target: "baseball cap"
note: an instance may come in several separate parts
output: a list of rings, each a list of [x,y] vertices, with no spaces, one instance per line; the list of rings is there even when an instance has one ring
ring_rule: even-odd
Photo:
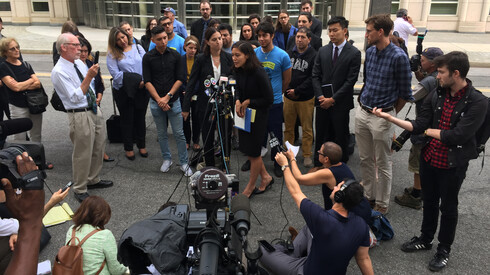
[[[443,51],[439,48],[435,47],[429,47],[424,50],[421,55],[425,57],[430,60],[432,60],[437,57],[440,56],[444,55]]]
[[[168,12],[172,12],[175,16],[176,14],[176,13],[174,9],[170,7],[167,7],[163,9],[162,10],[161,12],[163,13]]]

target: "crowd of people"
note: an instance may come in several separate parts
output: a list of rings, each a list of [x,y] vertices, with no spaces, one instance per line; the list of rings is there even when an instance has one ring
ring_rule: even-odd
[[[216,139],[238,140],[238,149],[248,157],[241,170],[250,170],[249,181],[242,191],[249,199],[273,188],[274,178],[267,170],[263,158],[268,151],[267,140],[271,135],[281,143],[297,144],[300,124],[302,165],[310,171],[302,175],[297,157],[291,151],[283,153],[278,147],[269,148],[274,177],[282,177],[306,224],[293,243],[293,251],[276,244],[274,252],[262,248],[261,264],[273,274],[343,274],[353,256],[363,274],[374,274],[368,251],[371,209],[387,215],[389,209],[392,180],[391,146],[395,124],[413,133],[408,170],[414,173],[414,184],[394,200],[401,205],[419,209],[424,205],[421,235],[403,244],[402,251],[409,252],[431,249],[440,210],[441,216],[438,250],[429,264],[429,270],[439,271],[447,265],[457,225],[458,192],[464,179],[469,160],[477,157],[474,136],[483,121],[487,106],[484,97],[474,89],[466,75],[469,69],[468,56],[460,52],[443,53],[439,48],[427,48],[422,52],[420,70],[414,73],[420,84],[411,89],[412,74],[406,49],[393,42],[393,29],[399,34],[403,46],[409,34],[418,34],[406,10],[400,10],[394,23],[388,15],[374,15],[365,20],[368,47],[364,64],[364,83],[355,112],[355,136],[360,159],[361,180],[357,181],[347,164],[350,153],[349,111],[354,108],[354,87],[360,71],[361,53],[348,39],[349,20],[337,15],[326,23],[330,42],[324,45],[321,37],[322,23],[312,15],[313,2],[304,0],[296,24],[291,23],[288,10],[280,10],[275,18],[252,15],[240,29],[239,41],[232,41],[232,26],[212,18],[212,4],[207,0],[202,0],[199,5],[202,17],[191,24],[189,36],[184,24],[175,19],[175,9],[168,7],[162,8],[163,18],[149,18],[144,35],[139,40],[133,36],[133,27],[126,20],[110,30],[108,39],[107,66],[112,78],[112,92],[121,116],[121,132],[125,157],[132,162],[137,158],[132,145],[137,145],[139,157],[147,158],[145,116],[149,105],[156,127],[162,162],[160,172],[169,173],[173,163],[167,132],[169,121],[176,142],[180,169],[186,177],[193,174],[189,149],[201,153],[205,166],[223,167],[215,161]],[[93,59],[91,45],[73,22],[67,21],[53,47],[52,83],[67,112],[73,149],[72,156],[73,190],[75,198],[82,203],[73,217],[74,225],[67,233],[66,242],[85,237],[83,267],[86,273],[123,274],[129,270],[116,260],[117,247],[113,234],[104,228],[111,216],[110,207],[103,198],[89,195],[88,189],[112,187],[114,182],[99,177],[103,162],[115,160],[105,154],[106,125],[100,109],[104,88],[99,65]],[[27,136],[33,141],[41,141],[42,114],[30,114],[26,104],[25,91],[36,89],[41,85],[31,66],[21,60],[19,43],[13,38],[3,38],[0,43],[0,54],[4,59],[0,66],[0,78],[9,103],[5,110],[9,118],[30,117],[34,125]],[[228,131],[225,137],[220,128],[231,120],[219,123],[213,112],[215,106],[205,85],[210,76],[216,79],[232,74],[237,81],[232,110],[242,119],[250,108],[255,111],[255,119],[249,130]],[[33,232],[41,231],[39,217],[20,212],[12,204],[13,191],[7,180],[2,180],[9,207],[17,223],[3,216],[8,239],[4,244],[23,252],[28,248],[27,259],[34,258],[40,241],[38,236],[24,237],[27,222],[34,223]],[[322,185],[324,207],[312,203],[302,192],[300,186]],[[19,255],[10,253],[7,262],[0,260],[0,268],[11,274],[32,268],[25,265],[19,267]],[[395,118],[406,102],[416,102],[417,118],[411,122]],[[41,203],[41,192],[29,190],[19,195],[32,200],[22,202],[29,206]],[[16,159],[24,174],[35,169],[26,154]],[[64,198],[68,192],[59,190],[49,203],[50,207]],[[14,139],[26,139],[26,133],[19,133]]]

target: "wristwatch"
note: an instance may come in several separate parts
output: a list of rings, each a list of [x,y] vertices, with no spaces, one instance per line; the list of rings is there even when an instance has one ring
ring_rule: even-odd
[[[166,94],[171,98],[173,97],[173,93],[172,95],[170,92]]]
[[[281,170],[283,171],[287,170],[285,169],[287,168],[290,166],[286,164],[286,165],[281,166]]]

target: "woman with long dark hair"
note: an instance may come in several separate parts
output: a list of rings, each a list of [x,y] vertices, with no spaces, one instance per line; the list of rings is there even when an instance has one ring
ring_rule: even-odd
[[[185,69],[186,77],[185,81],[181,87],[183,92],[180,95],[181,104],[183,105],[183,103],[185,96],[186,85],[189,80],[194,63],[197,56],[199,52],[200,46],[199,40],[196,36],[190,35],[185,39],[184,44],[184,50],[186,53],[182,58],[183,66],[186,70]],[[200,147],[199,143],[200,127],[200,123],[198,115],[196,106],[197,96],[194,96],[191,100],[190,107],[191,113],[190,118],[184,121],[184,133],[186,140],[187,146],[187,150],[190,146],[191,139],[193,143],[192,149],[196,152],[199,151]],[[192,128],[191,125],[191,118],[192,120]]]
[[[145,28],[145,33],[141,38],[140,40],[141,44],[146,52],[148,52],[151,40],[151,35],[150,31],[156,26],[158,25],[157,19],[155,18],[150,18],[147,23],[146,30]]]
[[[83,252],[83,268],[84,274],[125,274],[128,269],[117,261],[117,244],[113,234],[110,230],[104,228],[111,218],[111,209],[107,202],[102,198],[97,196],[88,196],[82,203],[73,216],[74,225],[69,228],[66,235],[66,243],[77,244],[87,236],[89,236],[82,245]]]
[[[148,157],[148,153],[145,147],[146,127],[145,117],[149,100],[149,94],[146,92],[142,78],[142,59],[145,54],[144,50],[139,44],[134,44],[127,33],[121,28],[115,27],[109,32],[107,62],[108,69],[113,79],[114,97],[121,116],[121,131],[124,145],[125,155],[130,160],[135,160],[135,154],[132,147],[135,140],[139,150],[139,154],[143,157]]]
[[[216,127],[216,117],[210,122],[210,116],[213,109],[212,103],[208,103],[210,97],[205,93],[206,89],[203,82],[211,75],[215,79],[219,79],[222,75],[227,76],[231,74],[232,60],[230,54],[222,51],[222,41],[220,32],[216,29],[211,27],[206,30],[204,37],[204,49],[202,54],[199,54],[194,63],[186,89],[186,93],[182,110],[184,119],[188,119],[191,101],[192,97],[197,94],[197,107],[200,121],[202,138],[204,145],[204,157],[207,166],[215,166],[214,153],[214,134]],[[225,138],[232,138],[230,137],[222,137]]]
[[[255,48],[260,46],[259,42],[258,42],[255,30],[251,24],[247,23],[246,23],[242,25],[239,38],[239,41],[246,41],[252,44],[254,47]]]
[[[287,41],[288,43],[289,39],[295,35],[297,31],[297,28],[292,25],[289,21],[289,14],[287,10],[283,9],[282,8],[278,14],[278,17],[276,23],[276,29],[274,34],[273,43],[276,47],[277,46],[283,50],[286,51]]]
[[[256,109],[255,120],[251,125],[250,132],[239,130],[239,147],[242,152],[246,154],[250,163],[250,176],[249,181],[242,193],[249,197],[253,194],[261,194],[271,187],[274,181],[265,168],[264,164],[261,157],[262,137],[266,134],[269,109],[273,102],[273,92],[269,78],[255,54],[255,52],[251,44],[244,41],[239,41],[233,45],[232,49],[233,71],[237,82],[236,89],[236,103],[235,101],[236,114],[240,117],[244,117],[247,108]],[[260,174],[261,179],[260,186],[255,188],[255,182]]]

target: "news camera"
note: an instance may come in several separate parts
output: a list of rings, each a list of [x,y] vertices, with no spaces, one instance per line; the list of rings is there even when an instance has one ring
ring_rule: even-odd
[[[0,178],[7,178],[11,183],[14,189],[19,188],[29,190],[38,190],[44,188],[44,179],[47,177],[44,171],[46,163],[45,158],[44,148],[42,144],[37,142],[23,141],[17,141],[19,142],[12,143],[6,142],[0,151]],[[25,132],[32,128],[32,121],[28,118],[20,118],[0,122],[0,134],[2,141],[9,135]],[[16,157],[26,151],[38,167],[40,170],[35,170],[23,176],[20,175],[17,170]]]
[[[423,45],[422,47],[423,40],[424,40],[427,33],[427,29],[424,34],[419,34],[417,38],[416,55],[413,55],[410,59],[410,65],[411,71],[415,72],[418,71],[421,65],[421,56],[423,49]]]
[[[195,201],[195,209],[205,209],[207,212],[194,211],[189,213],[187,224],[187,241],[189,246],[193,248],[193,252],[188,257],[189,274],[259,274],[257,262],[261,255],[259,248],[253,252],[248,251],[247,235],[250,228],[250,203],[248,198],[241,194],[230,197],[238,192],[239,183],[234,174],[226,174],[215,168],[205,168],[190,177],[190,185]],[[243,254],[247,260],[247,265],[243,261]],[[226,211],[227,206],[231,206],[230,212]]]

